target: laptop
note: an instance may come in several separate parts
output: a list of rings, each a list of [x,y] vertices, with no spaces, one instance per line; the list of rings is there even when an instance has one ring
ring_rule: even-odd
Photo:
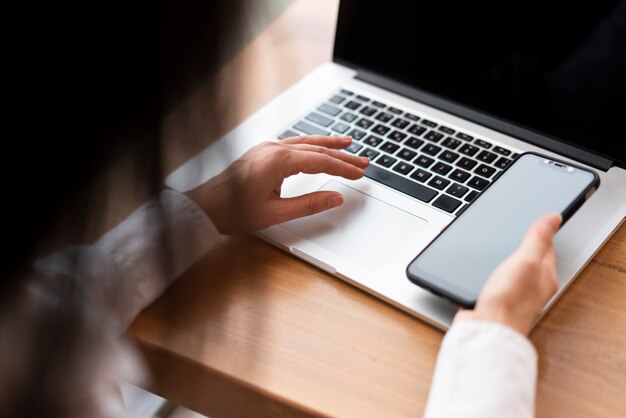
[[[555,236],[560,286],[548,309],[626,218],[626,139],[625,96],[624,32],[617,22],[624,17],[625,2],[594,2],[579,10],[567,9],[567,16],[555,5],[514,2],[463,2],[344,0],[340,2],[332,62],[320,66],[211,146],[176,170],[165,180],[170,187],[184,192],[217,174],[260,140],[308,134],[351,135],[354,141],[344,152],[369,156],[372,161],[363,179],[352,181],[330,176],[299,174],[284,181],[283,196],[294,196],[318,190],[338,190],[345,198],[343,206],[256,232],[258,236],[313,265],[441,329],[447,329],[458,307],[410,283],[404,271],[409,263],[448,224],[463,212],[489,183],[522,152],[535,151],[594,169],[602,179],[600,188]],[[473,237],[465,238],[471,247]]]

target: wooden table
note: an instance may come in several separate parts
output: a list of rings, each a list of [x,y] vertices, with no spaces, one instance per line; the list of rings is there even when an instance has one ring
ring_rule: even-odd
[[[141,349],[154,376],[150,389],[173,401],[212,417],[234,416],[249,417],[310,416],[357,417],[421,417],[443,333],[353,287],[253,237],[247,236],[226,237],[137,319],[127,333]],[[558,417],[626,416],[626,225],[613,236],[530,335],[539,353],[538,416]],[[217,77],[236,101],[224,124],[214,134],[224,133],[319,64],[331,59],[333,29],[337,10],[337,0],[300,0],[295,3],[227,64]],[[201,116],[181,127],[174,115],[170,122],[172,132],[187,137],[187,143],[172,140],[169,165],[172,170],[206,145],[201,139],[207,135]],[[199,107],[201,92],[183,105],[187,110]]]

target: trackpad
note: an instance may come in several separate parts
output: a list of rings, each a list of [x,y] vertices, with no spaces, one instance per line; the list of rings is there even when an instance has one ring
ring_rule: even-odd
[[[427,225],[427,221],[373,197],[335,181],[329,181],[319,190],[330,190],[340,192],[344,198],[344,205],[318,214],[285,223],[282,226],[299,236],[366,268],[377,270],[386,263]]]

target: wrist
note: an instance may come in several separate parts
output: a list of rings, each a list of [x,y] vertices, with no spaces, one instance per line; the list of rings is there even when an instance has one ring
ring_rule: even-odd
[[[216,199],[212,199],[206,196],[211,194],[204,188],[207,188],[207,182],[195,188],[184,192],[184,194],[196,203],[196,204],[207,216],[215,226],[221,235],[225,233],[224,222],[218,207],[212,203],[214,203]]]
[[[505,310],[497,309],[482,309],[478,307],[473,310],[459,310],[455,316],[453,322],[454,323],[471,320],[480,321],[491,322],[506,326],[525,336],[529,333],[530,327],[520,321],[517,320]]]

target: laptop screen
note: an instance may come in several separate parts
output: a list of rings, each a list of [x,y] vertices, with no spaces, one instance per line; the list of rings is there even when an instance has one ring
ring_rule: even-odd
[[[522,1],[461,1],[341,0],[335,44],[334,61],[404,83],[429,93],[577,146],[614,160],[617,165],[626,167],[626,0],[597,0],[580,5],[567,1],[526,0]]]

